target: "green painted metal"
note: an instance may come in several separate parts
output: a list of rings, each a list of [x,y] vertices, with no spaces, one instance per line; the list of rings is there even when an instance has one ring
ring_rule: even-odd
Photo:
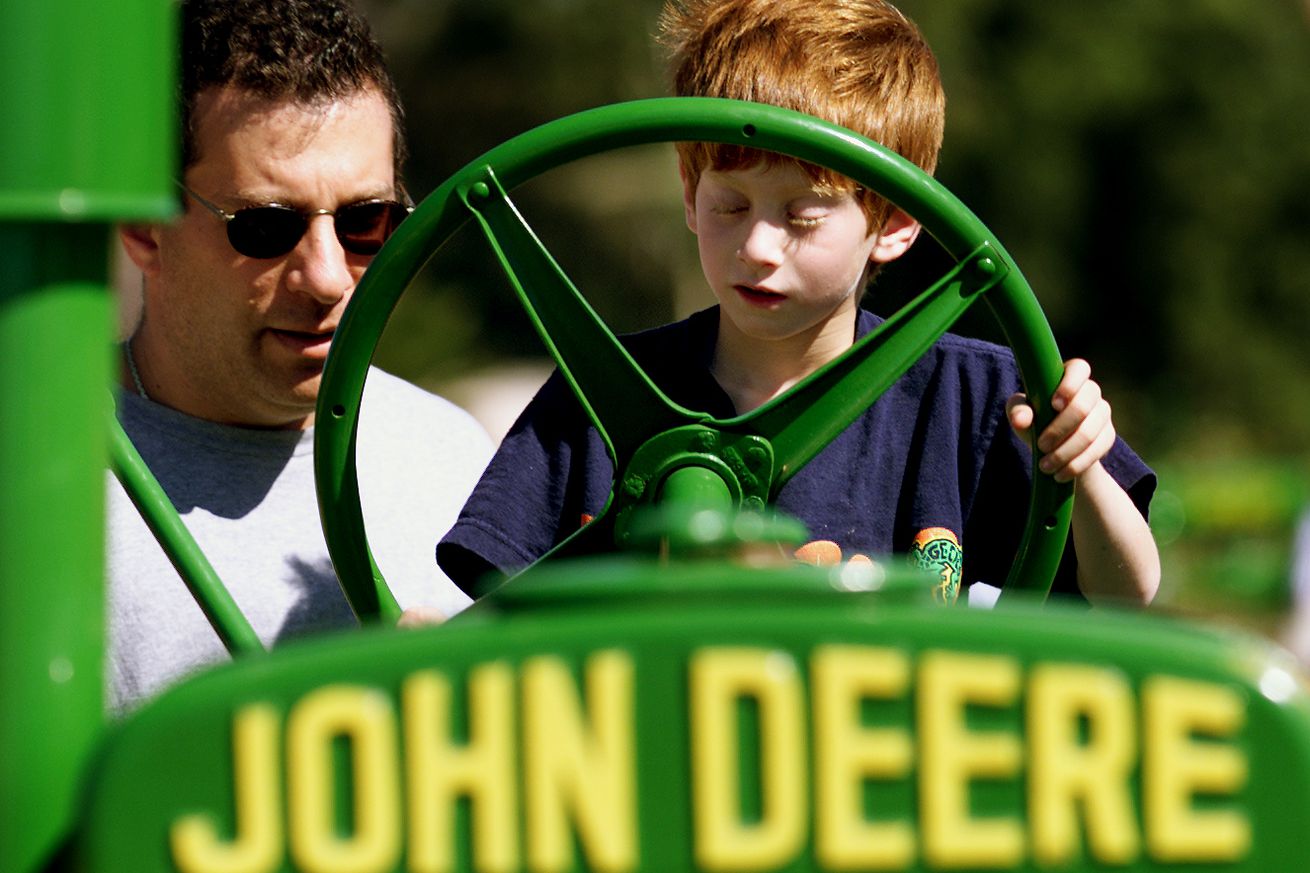
[[[316,430],[316,469],[325,535],[344,588],[362,620],[388,616],[390,593],[369,552],[358,501],[353,438],[367,365],[397,299],[430,256],[471,215],[482,229],[545,344],[606,441],[618,472],[612,499],[601,516],[554,550],[550,559],[613,549],[626,512],[659,492],[657,475],[696,462],[718,471],[732,497],[747,509],[761,508],[799,467],[869,405],[976,300],[986,300],[1014,349],[1030,397],[1037,398],[1037,432],[1052,415],[1044,399],[1052,396],[1063,369],[1054,339],[1029,286],[997,240],[967,208],[927,174],[877,143],[811,117],[760,104],[701,98],[666,98],[602,107],[540,126],[475,159],[424,200],[374,260],[339,326],[325,371]],[[728,142],[789,154],[834,169],[875,190],[918,219],[959,263],[953,270],[840,359],[812,375],[786,395],[746,415],[724,421],[674,404],[644,375],[522,219],[505,192],[553,166],[621,146],[694,139]],[[1024,539],[1006,584],[1007,590],[1047,592],[1064,545],[1071,511],[1072,487],[1035,474]],[[761,443],[748,454],[729,455],[723,445],[748,437]]]
[[[1208,632],[1156,617],[1023,603],[995,612],[924,606],[925,585],[794,565],[760,569],[705,562],[659,562],[630,555],[542,564],[444,627],[406,633],[375,630],[287,645],[258,661],[225,665],[165,694],[109,738],[90,784],[73,869],[107,873],[444,870],[811,871],[846,869],[1207,871],[1229,873],[1299,869],[1310,850],[1305,798],[1310,790],[1310,698],[1288,658],[1252,638]]]
[[[185,526],[173,504],[144,461],[117,419],[113,417],[109,422],[110,460],[113,471],[223,643],[233,656],[265,651],[264,646],[201,549]]]
[[[542,563],[444,626],[402,634],[379,628],[303,641],[206,671],[109,727],[101,719],[103,501],[108,441],[125,478],[151,493],[150,476],[121,432],[107,433],[111,321],[102,260],[107,224],[49,221],[64,190],[95,192],[90,208],[149,218],[155,184],[167,188],[167,161],[120,198],[57,146],[45,198],[14,194],[13,175],[0,176],[0,391],[10,410],[0,421],[0,869],[17,873],[448,871],[784,871],[985,869],[1251,872],[1301,869],[1310,852],[1310,699],[1304,677],[1286,655],[1253,638],[1107,609],[1089,613],[1020,596],[998,612],[935,608],[920,575],[872,564],[822,570],[776,559],[758,547],[804,537],[797,524],[760,512],[703,512],[704,504],[763,507],[777,478],[796,468],[846,410],[821,403],[853,377],[877,383],[975,298],[989,301],[1045,394],[1054,345],[1009,258],[933,187],[859,141],[847,150],[811,143],[840,134],[780,115],[680,116],[663,100],[566,122],[552,153],[528,136],[491,164],[507,188],[558,161],[630,141],[632,122],[650,140],[712,133],[790,150],[864,180],[865,160],[886,161],[894,200],[925,220],[961,264],[857,355],[826,372],[795,409],[768,408],[751,429],[659,408],[653,436],[624,419],[624,397],[606,399],[580,369],[575,380],[631,460],[619,485],[634,499],[618,511],[631,553]],[[329,501],[358,502],[352,460],[356,412],[376,331],[430,248],[470,215],[455,184],[423,206],[360,289],[381,301],[351,308],[351,338],[328,364],[341,369],[319,417],[331,488],[324,519],[339,524]],[[479,209],[514,269],[544,270],[541,325],[577,321],[581,355],[616,354],[620,384],[637,385],[613,339],[577,313],[535,246],[521,247],[505,200],[488,187]],[[164,5],[119,3],[89,15],[100,36],[163,32]],[[368,553],[361,520],[357,554],[333,556],[373,581],[354,601],[387,617],[396,607]],[[105,70],[80,68],[87,91],[118,75],[168,80],[148,59],[173,56],[163,44]],[[18,29],[39,21],[40,40],[3,35],[8,48],[42,45],[73,13],[62,3],[23,7]],[[63,101],[77,121],[41,123],[70,138],[105,116],[79,95]],[[87,137],[143,140],[167,125],[153,118],[139,130],[102,125]],[[148,509],[159,529],[182,528],[165,499]],[[0,94],[0,101],[41,100],[56,88]],[[42,170],[36,138],[15,161]],[[652,508],[637,499],[661,491],[667,500]],[[460,184],[486,180],[480,164]]]
[[[173,116],[176,46],[173,5],[167,0],[118,0],[94,3],[75,0],[6,3],[4,28],[0,28],[0,81],[5,85],[5,123],[0,130],[0,220],[111,221],[123,218],[163,218],[177,209],[171,183],[178,158]]]
[[[111,319],[102,266],[85,254],[105,251],[106,228],[94,226],[53,227],[0,222],[0,342],[5,364],[0,369],[0,391],[8,410],[0,416],[0,663],[0,854],[0,869],[25,873],[50,854],[72,820],[80,775],[103,723],[101,689],[104,468],[103,422],[108,413],[108,345],[87,340],[108,335]]]
[[[9,5],[0,34],[0,115],[0,291],[0,391],[7,409],[0,417],[0,809],[0,870],[30,873],[56,854],[74,821],[84,773],[104,723],[102,693],[105,463],[113,315],[107,285],[110,220],[163,218],[174,209],[168,186],[174,162],[171,68],[161,60],[175,56],[170,5],[162,0],[130,0],[101,4],[53,0]]]
[[[674,470],[660,480],[661,493],[658,499],[662,502],[680,502],[695,506],[730,511],[733,505],[724,481],[716,472],[701,465],[687,465]]]
[[[709,497],[705,505],[719,509],[725,499],[730,506],[758,512],[766,508],[769,498],[769,473],[774,452],[768,441],[752,434],[726,432],[707,425],[695,424],[672,428],[656,434],[637,447],[616,486],[617,499],[605,522],[616,543],[625,547],[629,546],[629,528],[634,515],[642,509],[669,496],[669,480],[690,467],[705,473],[699,489]]]

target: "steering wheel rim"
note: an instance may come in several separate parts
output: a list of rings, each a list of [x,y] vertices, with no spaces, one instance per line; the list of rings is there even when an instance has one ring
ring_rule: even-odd
[[[1053,416],[1048,404],[1064,368],[1052,332],[1030,287],[999,241],[966,206],[923,170],[871,140],[822,120],[776,107],[714,98],[656,98],[600,107],[553,121],[506,141],[463,167],[420,203],[373,260],[342,317],[326,364],[318,401],[315,435],[315,468],[320,512],[328,548],[347,598],[361,620],[395,620],[400,611],[369,548],[362,515],[355,458],[357,428],[367,370],[387,322],[401,295],[429,259],[474,213],[473,200],[485,196],[489,181],[507,191],[543,172],[577,159],[622,147],[689,140],[721,141],[786,154],[832,169],[872,189],[909,214],[957,261],[977,263],[983,251],[987,277],[984,298],[1006,337],[1037,415],[1032,433],[1038,433]],[[1043,597],[1049,590],[1068,533],[1073,488],[1034,470],[1028,519],[1005,589],[1027,589]],[[537,322],[550,349],[556,354],[549,336]],[[536,321],[530,301],[522,302]]]

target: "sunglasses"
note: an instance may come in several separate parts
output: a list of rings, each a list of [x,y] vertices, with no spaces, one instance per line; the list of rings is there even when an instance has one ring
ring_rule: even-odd
[[[179,186],[189,196],[225,222],[228,239],[233,249],[245,256],[257,259],[275,258],[291,252],[306,233],[310,218],[321,215],[332,215],[336,235],[343,249],[353,254],[370,256],[375,254],[403,220],[413,211],[413,207],[393,200],[376,199],[347,204],[335,210],[300,210],[277,203],[245,207],[230,214],[179,182]]]

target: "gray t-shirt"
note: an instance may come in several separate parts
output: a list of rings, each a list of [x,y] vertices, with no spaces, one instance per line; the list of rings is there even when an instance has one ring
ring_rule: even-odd
[[[116,397],[119,420],[258,636],[268,648],[303,634],[355,625],[355,619],[336,580],[324,540],[316,502],[313,463],[313,432],[237,428],[200,420],[124,391]],[[374,557],[402,608],[429,605],[453,615],[469,601],[445,576],[435,562],[434,545],[450,527],[489,458],[492,443],[480,425],[462,409],[375,368],[367,380],[361,413],[357,459],[366,530]],[[204,665],[228,659],[226,650],[117,480],[111,474],[108,492],[108,705],[122,713]]]

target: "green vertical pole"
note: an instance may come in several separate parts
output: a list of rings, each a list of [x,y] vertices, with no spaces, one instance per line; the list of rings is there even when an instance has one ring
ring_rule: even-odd
[[[0,36],[0,216],[0,558],[0,871],[32,873],[57,851],[73,822],[81,777],[103,725],[104,511],[113,307],[107,286],[110,228],[119,219],[165,219],[174,209],[169,185],[176,159],[173,107],[175,51],[174,12],[169,0],[16,0],[8,5]]]

